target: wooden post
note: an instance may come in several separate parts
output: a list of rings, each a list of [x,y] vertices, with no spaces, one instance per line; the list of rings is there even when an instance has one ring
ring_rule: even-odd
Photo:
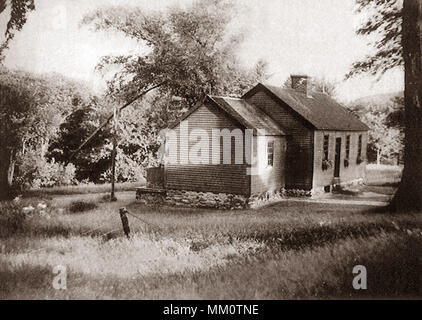
[[[119,211],[123,227],[124,232],[127,237],[129,238],[130,236],[130,231],[128,219],[126,215],[127,211],[127,209],[123,207],[119,209]]]
[[[117,200],[115,196],[115,167],[117,148],[117,136],[116,138],[117,132],[117,112],[116,108],[114,108],[113,119],[113,124],[112,141],[112,145],[111,164],[112,168],[111,185],[111,192],[110,199],[111,201],[115,201]]]

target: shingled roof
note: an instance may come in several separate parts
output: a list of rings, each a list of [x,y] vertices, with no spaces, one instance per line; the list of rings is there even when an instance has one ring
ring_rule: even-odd
[[[264,84],[259,84],[245,94],[242,98],[247,99],[258,91],[263,90],[270,94],[272,97],[288,106],[314,128],[318,130],[349,131],[366,131],[370,129],[347,109],[338,103],[325,93],[318,93],[312,92],[310,96],[292,89],[288,89]]]
[[[258,108],[245,100],[236,98],[221,97],[215,96],[209,96],[209,98],[240,123],[247,128],[251,129],[255,129],[264,130],[265,135],[285,135],[285,134],[279,125],[270,117]]]
[[[187,118],[208,100],[246,128],[251,129],[257,129],[257,135],[286,135],[282,128],[270,117],[258,108],[255,106],[242,99],[207,95],[205,100],[198,103],[184,114],[183,114],[181,118],[171,124],[169,127],[171,129],[175,127],[180,123]]]

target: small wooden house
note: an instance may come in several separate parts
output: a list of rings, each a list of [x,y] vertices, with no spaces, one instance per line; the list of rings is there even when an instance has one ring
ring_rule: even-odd
[[[333,186],[357,182],[363,179],[365,170],[367,135],[368,127],[345,108],[324,93],[308,92],[308,78],[304,76],[292,76],[292,88],[288,89],[261,84],[257,85],[240,98],[207,96],[205,100],[190,110],[172,127],[173,137],[165,142],[171,160],[164,165],[166,200],[176,204],[181,203],[200,206],[235,207],[252,206],[289,190],[308,195],[330,191]]]

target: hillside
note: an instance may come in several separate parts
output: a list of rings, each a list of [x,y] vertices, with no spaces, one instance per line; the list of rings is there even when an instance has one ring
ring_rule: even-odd
[[[389,93],[372,95],[360,98],[353,101],[348,104],[348,105],[352,106],[356,105],[371,106],[391,106],[392,104],[393,99],[398,96],[403,96],[403,92],[398,91],[400,92],[393,92]]]

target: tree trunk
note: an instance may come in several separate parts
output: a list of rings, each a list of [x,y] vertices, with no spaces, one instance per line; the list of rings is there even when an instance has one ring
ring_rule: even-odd
[[[398,212],[418,211],[422,210],[422,103],[422,45],[422,0],[404,0],[403,15],[402,42],[405,67],[405,138],[404,161],[404,167],[402,179],[398,190],[389,208]]]
[[[380,148],[377,148],[377,159],[376,162],[377,160],[377,165],[380,165]]]
[[[111,160],[112,164],[111,183],[111,194],[110,198],[112,202],[113,201],[117,200],[115,196],[115,178],[116,164],[117,144],[117,129],[118,113],[117,108],[114,108],[113,120],[113,124],[112,151],[112,156]]]
[[[8,170],[8,185],[11,186],[13,185],[14,174],[15,168],[15,160],[13,159],[11,159]]]
[[[2,150],[0,150],[0,200],[10,199],[11,195],[11,184],[9,183],[10,169],[11,161],[10,163],[12,150],[8,148],[2,148]]]

